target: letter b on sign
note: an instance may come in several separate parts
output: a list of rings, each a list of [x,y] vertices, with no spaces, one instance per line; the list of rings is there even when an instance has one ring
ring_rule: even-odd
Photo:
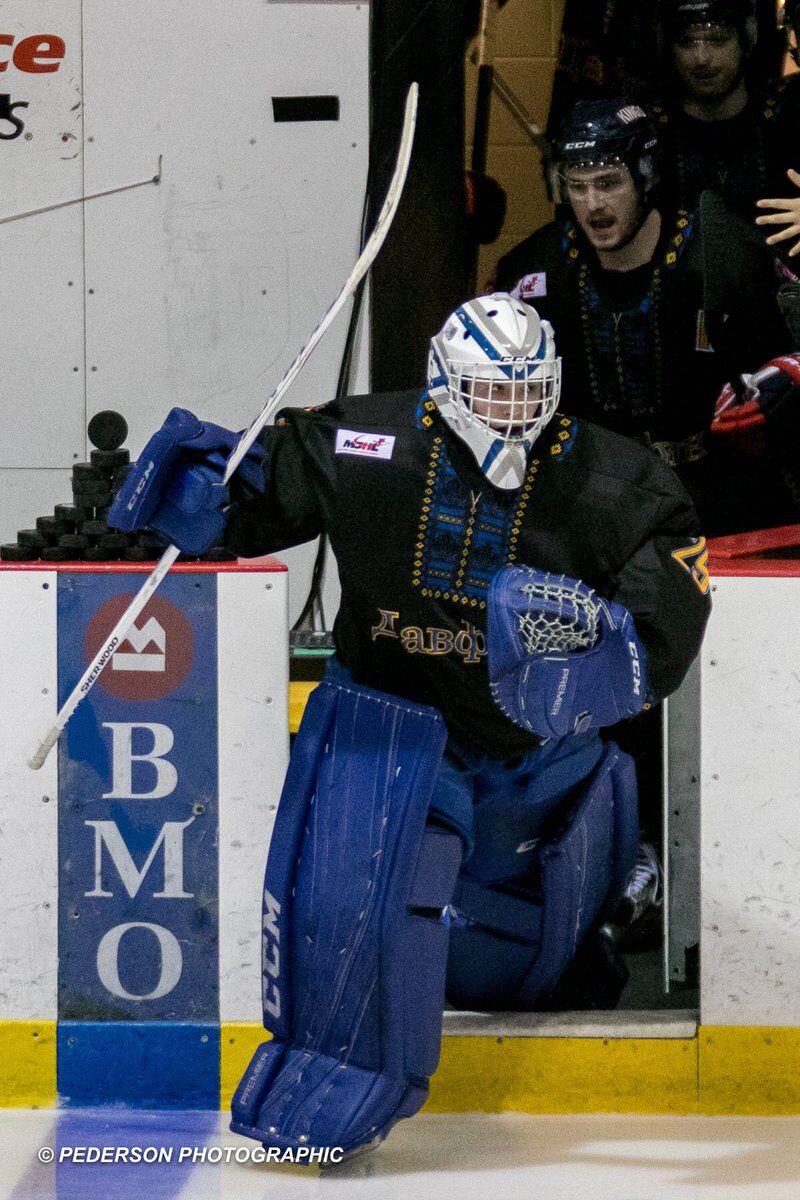
[[[112,790],[103,794],[103,799],[162,799],[172,794],[177,786],[178,772],[174,764],[165,757],[173,748],[174,734],[168,726],[158,723],[134,722],[104,722],[103,727],[112,730]],[[152,769],[155,773],[154,785],[146,790],[133,790],[133,766],[135,762],[143,765],[147,764],[153,782]],[[135,754],[133,748],[134,730],[146,731],[143,737],[150,743]]]

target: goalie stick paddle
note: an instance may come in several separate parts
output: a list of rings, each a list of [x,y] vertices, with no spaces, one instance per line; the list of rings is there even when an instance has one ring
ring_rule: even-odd
[[[227,463],[224,478],[227,483],[270,418],[312,352],[372,266],[384,242],[397,210],[404,188],[412,153],[418,101],[418,84],[412,83],[407,94],[403,128],[394,173],[374,229],[344,286],[257,416],[241,437]],[[65,726],[80,703],[84,699],[177,558],[180,552],[175,546],[169,546],[123,615],[117,623],[57,714],[55,721],[28,760],[29,767],[34,770],[40,769]]]

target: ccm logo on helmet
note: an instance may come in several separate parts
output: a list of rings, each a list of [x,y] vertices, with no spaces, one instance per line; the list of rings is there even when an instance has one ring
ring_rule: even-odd
[[[371,458],[388,459],[392,458],[395,441],[395,436],[357,432],[340,428],[337,432],[335,454],[348,454]]]

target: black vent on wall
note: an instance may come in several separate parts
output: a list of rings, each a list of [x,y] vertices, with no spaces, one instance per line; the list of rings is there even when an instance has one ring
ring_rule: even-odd
[[[285,96],[272,98],[274,122],[300,122],[339,121],[340,105],[339,97],[335,95],[315,95],[311,96]]]
[[[377,391],[411,387],[424,383],[429,339],[450,311],[466,298],[468,266],[464,234],[464,0],[374,0],[372,7],[370,108],[371,112],[370,197],[369,230],[373,227],[392,173],[409,82],[418,81],[421,90],[414,152],[405,193],[393,226],[372,272],[371,306],[372,310],[371,347],[372,387]]]

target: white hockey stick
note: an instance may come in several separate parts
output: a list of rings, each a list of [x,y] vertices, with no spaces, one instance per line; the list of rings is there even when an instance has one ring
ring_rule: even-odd
[[[418,99],[418,84],[412,83],[407,94],[403,129],[395,169],[383,206],[371,235],[351,274],[337,297],[280,382],[269,397],[258,415],[239,440],[226,465],[224,483],[228,482],[320,340],[366,275],[379,253],[396,213],[406,180],[413,145]],[[181,552],[174,546],[170,546],[114,628],[57,714],[55,722],[38,745],[28,764],[34,771],[40,768],[75,710],[88,693]]]

